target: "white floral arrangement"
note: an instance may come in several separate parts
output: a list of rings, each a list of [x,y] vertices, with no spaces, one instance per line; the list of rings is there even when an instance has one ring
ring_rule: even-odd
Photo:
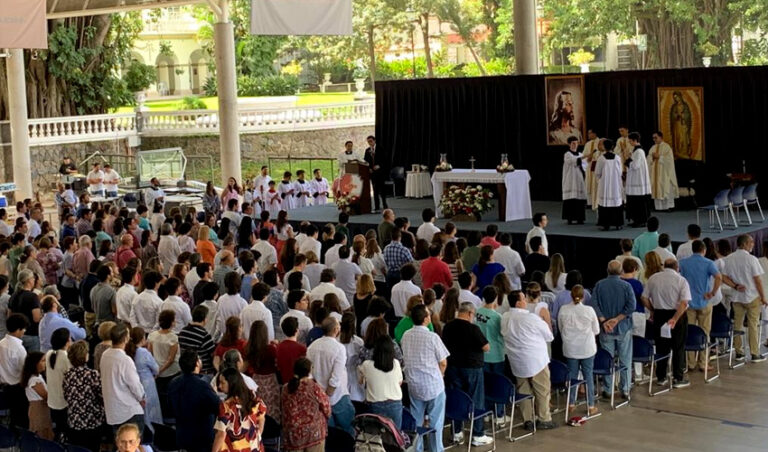
[[[452,217],[458,215],[479,215],[491,210],[492,206],[491,200],[493,196],[489,189],[484,189],[479,185],[462,188],[453,184],[442,196],[439,205],[441,211],[445,217]]]
[[[497,172],[502,173],[512,172],[515,170],[514,166],[506,161],[505,161],[496,167]]]
[[[446,161],[442,161],[436,166],[435,171],[440,172],[448,172],[452,170],[452,168],[451,164]]]

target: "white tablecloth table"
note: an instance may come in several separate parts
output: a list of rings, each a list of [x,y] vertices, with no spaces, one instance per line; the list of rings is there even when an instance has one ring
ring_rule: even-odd
[[[433,192],[433,188],[430,179],[429,172],[425,171],[421,172],[407,171],[406,181],[405,196],[407,198],[422,198],[432,196]]]
[[[478,169],[474,171],[467,169],[454,169],[448,172],[433,172],[432,179],[435,207],[437,214],[441,216],[439,205],[443,193],[444,187],[452,183],[463,184],[497,184],[499,191],[499,221],[512,221],[532,218],[532,211],[529,187],[530,175],[528,171],[518,169],[510,173],[499,173],[494,169]]]

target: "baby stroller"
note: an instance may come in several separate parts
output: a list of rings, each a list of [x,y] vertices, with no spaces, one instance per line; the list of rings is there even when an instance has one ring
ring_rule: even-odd
[[[356,433],[355,452],[405,452],[410,451],[411,442],[409,437],[396,428],[392,420],[386,417],[373,414],[362,414],[355,417],[353,421],[353,426]]]

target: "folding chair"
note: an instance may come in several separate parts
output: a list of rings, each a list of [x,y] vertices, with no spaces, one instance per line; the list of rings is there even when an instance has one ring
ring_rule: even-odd
[[[721,340],[727,345],[727,352],[725,353],[718,351],[717,360],[727,354],[728,356],[728,365],[729,369],[734,369],[745,365],[745,361],[734,364],[734,360],[735,350],[733,344],[734,335],[738,333],[744,335],[744,331],[734,331],[733,321],[727,316],[721,313],[713,313],[710,332],[710,338],[716,341]]]
[[[758,182],[750,185],[745,188],[743,194],[743,198],[747,206],[746,209],[748,212],[748,206],[752,205],[756,205],[761,218],[761,222],[765,221],[765,217],[762,210],[758,197],[757,192]]]
[[[19,442],[19,446],[22,452],[40,452],[40,447],[36,435],[30,431],[22,429],[20,435]]]
[[[581,379],[571,379],[569,370],[566,364],[552,359],[549,364],[551,388],[555,391],[558,399],[555,406],[559,406],[559,393],[565,391],[566,393],[566,403],[564,409],[556,409],[551,413],[555,414],[565,411],[565,422],[569,421],[570,395],[572,388],[577,391],[580,385],[586,385],[586,381]],[[586,402],[586,394],[585,396],[585,404]]]
[[[417,441],[424,443],[424,438],[435,432],[435,428],[419,426],[418,425],[415,419],[408,409],[404,407],[403,410],[401,424],[401,430],[414,438],[411,444],[417,444]]]
[[[340,452],[354,452],[355,448],[355,438],[346,431],[333,427],[328,427],[328,434],[326,438],[325,449],[329,451]]]
[[[699,215],[700,211],[705,211],[709,213],[709,230],[712,231],[723,232],[723,224],[728,224],[728,216],[730,215],[734,222],[735,227],[739,227],[734,214],[732,206],[729,200],[730,189],[726,189],[719,192],[714,199],[713,204],[706,206],[698,207],[696,211],[697,219],[697,224],[700,224],[700,220]],[[725,213],[724,221],[721,221],[720,212]],[[714,220],[716,217],[718,229],[716,231]]]
[[[708,383],[715,379],[719,378],[720,374],[720,367],[719,360],[716,360],[717,374],[709,379],[708,373],[710,350],[714,348],[716,355],[718,346],[716,341],[711,342],[702,328],[696,325],[689,325],[687,327],[687,332],[685,348],[686,352],[692,352],[694,351],[705,354],[705,361],[706,365],[704,369],[704,379],[706,383]]]
[[[154,436],[153,443],[154,449],[160,452],[174,452],[180,450],[177,443],[176,432],[175,428],[166,425],[153,422],[152,425],[154,428]]]
[[[618,374],[627,370],[625,366],[618,366],[615,360],[611,354],[602,348],[598,348],[597,352],[594,359],[593,370],[596,392],[599,385],[597,384],[599,378],[602,377],[611,376],[614,383],[611,385],[610,396],[610,408],[615,409],[625,406],[629,403],[629,398],[625,401],[617,405],[615,403],[615,383]]]
[[[655,396],[663,393],[668,392],[672,389],[671,360],[672,353],[670,352],[664,355],[657,354],[653,344],[647,339],[637,336],[633,336],[633,363],[637,362],[644,364],[650,364],[649,396]],[[668,387],[660,391],[653,392],[654,369],[657,363],[666,359],[668,363],[667,377]]]
[[[467,451],[470,452],[472,446],[471,441],[475,420],[485,418],[487,415],[493,417],[493,410],[483,410],[475,409],[474,404],[471,397],[463,391],[453,388],[446,388],[446,395],[445,422],[451,421],[462,422],[468,422],[470,426],[469,429],[469,437],[467,441]],[[491,450],[496,451],[495,432],[495,423],[491,422],[493,445]],[[451,429],[453,434],[453,423],[451,422]],[[452,444],[452,447],[458,444]]]
[[[738,331],[736,328],[735,317],[735,312],[732,308],[730,311],[730,319],[732,323],[733,331],[733,337],[740,336],[742,341],[742,349],[746,348],[747,336],[747,331],[745,325],[741,325],[741,327]],[[734,369],[746,365],[746,357],[739,358],[734,347],[734,352],[736,364],[735,364],[730,368]],[[746,315],[744,321],[746,323],[747,320]],[[730,345],[733,347],[733,340]],[[759,331],[760,334],[760,328]]]
[[[509,441],[513,442],[530,436],[535,433],[535,420],[534,423],[534,431],[513,438],[514,418],[515,407],[520,403],[529,400],[533,403],[535,398],[531,395],[521,394],[517,394],[515,385],[505,376],[493,373],[485,372],[484,377],[484,384],[486,405],[493,405],[494,408],[493,413],[495,419],[495,405],[511,405],[511,412],[510,425],[508,437]]]
[[[744,208],[747,218],[746,225],[751,225],[752,223],[751,217],[749,213],[748,207],[746,201],[743,196],[745,188],[744,186],[739,186],[732,189],[729,195],[729,200],[732,206],[731,211],[735,208],[736,212],[736,225],[739,225],[741,223],[740,216],[741,208]]]
[[[18,443],[18,439],[14,432],[11,429],[4,425],[0,424],[0,449],[15,449]]]

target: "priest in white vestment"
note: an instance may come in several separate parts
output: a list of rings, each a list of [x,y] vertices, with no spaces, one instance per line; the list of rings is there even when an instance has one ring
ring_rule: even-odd
[[[359,160],[363,160],[353,151],[353,142],[348,140],[345,144],[345,150],[339,154],[338,159],[339,173],[339,177],[345,174],[345,164],[352,161]]]
[[[266,165],[261,167],[261,173],[253,179],[254,200],[258,199],[260,204],[263,206],[266,204],[264,202],[266,194],[269,190],[269,182],[272,180],[268,173],[270,169]]]
[[[296,199],[296,208],[310,206],[312,197],[311,194],[311,188],[309,182],[305,180],[305,170],[298,170],[296,174],[297,174],[297,179],[294,183],[294,195]]]
[[[601,140],[592,129],[588,129],[587,133],[589,141],[584,145],[583,154],[583,159],[586,164],[586,173],[585,182],[587,194],[587,205],[591,206],[593,210],[597,210],[597,191],[598,181],[595,176],[595,172],[598,159],[602,153],[599,145]]]
[[[633,131],[629,136],[630,143],[634,149],[629,159],[623,162],[627,170],[626,181],[626,201],[627,219],[631,221],[630,227],[644,227],[650,214],[649,210],[650,194],[651,192],[646,155],[639,142],[641,138],[639,133]]]
[[[328,196],[330,192],[330,186],[327,179],[322,176],[320,169],[314,169],[314,178],[310,181],[311,195],[313,198],[313,205],[323,205],[327,204]]]
[[[586,191],[584,176],[584,171],[581,160],[582,156],[577,150],[579,142],[577,137],[573,136],[568,138],[569,151],[564,154],[564,159],[562,175],[562,190],[563,202],[562,217],[569,224],[575,222],[582,225],[585,221]]]
[[[675,160],[673,151],[670,145],[664,141],[662,132],[658,131],[653,134],[654,145],[651,148],[648,156],[649,174],[651,185],[651,192],[654,202],[656,210],[664,211],[674,208],[674,202],[675,198],[679,197],[677,180],[675,168]]]
[[[598,158],[595,173],[595,177],[598,181],[598,186],[596,190],[596,203],[598,207],[598,225],[602,226],[603,230],[608,230],[612,225],[619,229],[624,226],[623,213],[623,197],[622,166],[621,159],[613,152],[614,146],[613,140],[601,140],[601,146],[606,151]]]

